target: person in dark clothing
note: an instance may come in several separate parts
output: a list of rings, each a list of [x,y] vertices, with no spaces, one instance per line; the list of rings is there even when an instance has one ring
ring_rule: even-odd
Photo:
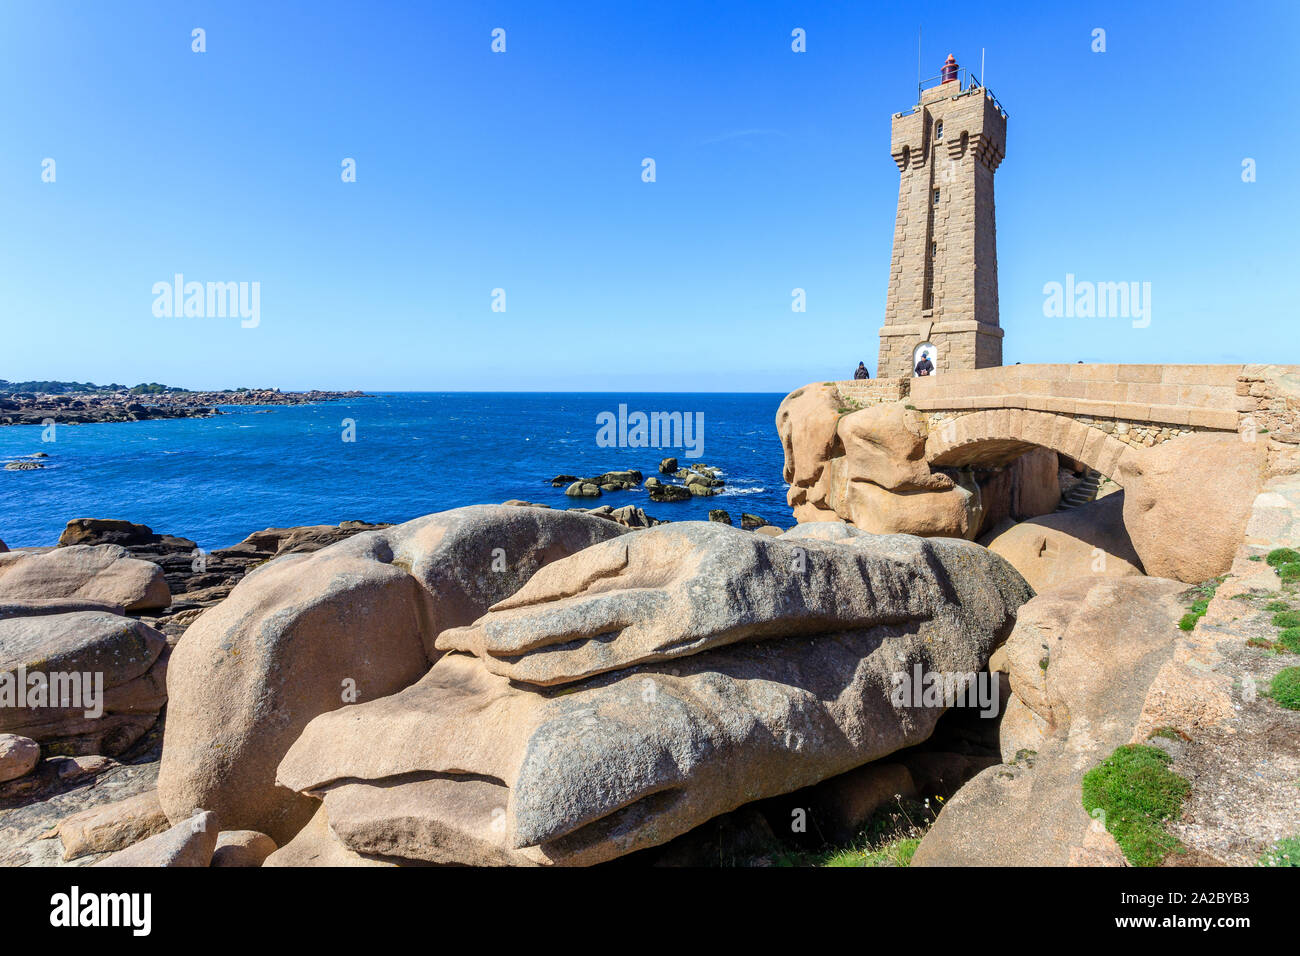
[[[917,376],[927,376],[931,374],[934,368],[927,354],[922,353],[922,357],[917,363],[915,367],[915,372]]]
[[[854,380],[870,379],[869,372],[865,366],[861,361],[854,374]]]

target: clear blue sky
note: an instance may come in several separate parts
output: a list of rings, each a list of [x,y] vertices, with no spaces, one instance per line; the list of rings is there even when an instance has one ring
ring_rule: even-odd
[[[899,172],[888,154],[890,114],[914,103],[918,25],[926,76],[950,53],[976,70],[984,47],[987,83],[1010,112],[1007,156],[996,177],[1004,361],[1300,362],[1296,296],[1300,84],[1294,77],[1298,3],[925,3],[436,3],[86,2],[7,0],[0,9],[0,377],[294,388],[786,391],[805,382],[846,376],[861,357],[874,369],[885,298]],[[1088,280],[1152,282],[1152,321],[1044,319],[1042,286],[1069,273]],[[261,322],[154,317],[152,286],[180,271],[188,280],[261,282]],[[340,182],[342,158],[357,159],[357,183]],[[807,289],[808,312],[790,312],[793,287]],[[206,29],[207,53],[191,53],[191,28]],[[642,157],[657,160],[657,183],[641,182]],[[506,29],[507,53],[492,54],[490,31]],[[807,30],[807,53],[790,52],[793,28]],[[506,289],[507,312],[491,312],[491,290]],[[43,158],[55,158],[57,182],[41,183]],[[1093,28],[1106,29],[1106,53],[1091,52]],[[1245,157],[1257,161],[1257,182],[1240,180]]]

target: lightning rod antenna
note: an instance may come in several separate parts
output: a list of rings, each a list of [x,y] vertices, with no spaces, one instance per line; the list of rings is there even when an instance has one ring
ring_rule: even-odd
[[[918,50],[917,73],[917,86],[919,91],[921,84],[921,67],[922,27],[918,25]]]

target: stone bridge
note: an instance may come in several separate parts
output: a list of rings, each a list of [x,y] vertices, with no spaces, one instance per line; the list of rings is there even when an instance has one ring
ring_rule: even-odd
[[[1036,445],[1052,449],[1113,478],[1119,473],[1121,462],[1136,449],[1148,448],[1197,432],[1239,433],[1246,442],[1267,434],[1294,440],[1297,425],[1294,409],[1278,391],[1277,380],[1300,374],[1298,366],[1056,364],[1007,366],[949,372],[925,378],[864,380],[835,383],[847,409],[903,400],[923,415],[928,425],[925,459],[934,466],[995,466],[1008,463]]]
[[[1269,496],[1271,483],[1300,473],[1300,365],[1009,365],[947,372],[928,377],[814,383],[789,394],[776,413],[784,450],[788,500],[797,521],[843,521],[874,533],[899,533],[977,538],[991,527],[986,519],[1007,510],[1008,489],[1036,487],[1020,474],[1037,466],[1024,454],[1039,446],[1101,473],[1123,488],[1122,528],[1147,574],[1200,583],[1230,567],[1258,495]],[[1034,516],[1026,508],[1016,519]]]

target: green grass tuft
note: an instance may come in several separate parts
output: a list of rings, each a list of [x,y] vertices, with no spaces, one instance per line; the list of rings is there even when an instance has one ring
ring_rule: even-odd
[[[874,850],[851,848],[834,851],[822,858],[816,865],[824,867],[908,867],[920,841],[914,838],[905,838],[884,845]]]
[[[1264,610],[1271,612],[1277,612],[1290,610],[1290,605],[1286,602],[1278,600],[1274,600],[1265,605]]]
[[[1084,775],[1082,783],[1082,803],[1091,816],[1100,809],[1104,814],[1105,827],[1114,837],[1130,863],[1136,866],[1156,866],[1171,852],[1183,852],[1181,842],[1163,828],[1163,821],[1179,817],[1190,784],[1186,779],[1168,769],[1171,757],[1157,748],[1145,745],[1126,745],[1118,748],[1101,764]]]
[[[1280,628],[1288,628],[1300,626],[1300,612],[1289,610],[1284,610],[1273,615],[1272,624]]]
[[[1186,631],[1193,631],[1197,623],[1206,613],[1208,606],[1223,578],[1221,577],[1206,582],[1193,589],[1195,593],[1201,593],[1203,597],[1194,601],[1189,608],[1189,612],[1182,617],[1178,623],[1180,629]]]
[[[1300,553],[1294,549],[1285,547],[1272,550],[1268,554],[1266,558],[1267,564],[1274,567],[1278,567],[1286,564],[1300,562]]]
[[[1269,690],[1269,696],[1282,707],[1293,710],[1300,710],[1300,667],[1292,667],[1284,668],[1273,678]]]
[[[1267,867],[1300,867],[1300,836],[1294,836],[1279,840],[1260,857],[1257,865]]]

